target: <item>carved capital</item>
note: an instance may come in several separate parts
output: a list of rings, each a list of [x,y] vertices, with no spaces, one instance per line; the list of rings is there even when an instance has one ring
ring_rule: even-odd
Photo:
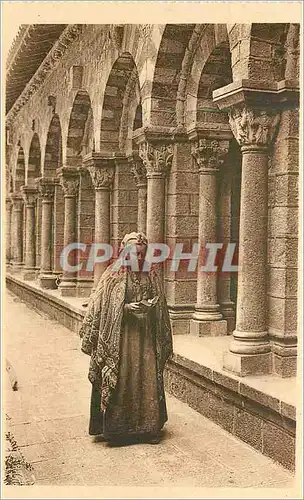
[[[114,179],[114,175],[115,159],[111,158],[104,157],[99,153],[91,153],[84,158],[84,167],[86,167],[91,177],[95,189],[109,189],[113,183]]]
[[[129,158],[129,162],[131,166],[131,172],[133,173],[136,185],[138,188],[147,185],[147,174],[146,167],[145,167],[141,158],[136,156],[134,158],[134,156]]]
[[[250,108],[245,105],[241,107],[232,107],[229,111],[229,122],[233,133],[236,139],[241,146],[245,146],[254,145],[264,147],[270,146],[276,132],[280,118],[280,114],[274,112],[252,108]]]
[[[21,211],[23,204],[23,199],[20,193],[15,192],[10,195],[14,211]]]
[[[149,37],[152,33],[154,24],[142,24],[140,25],[139,26],[140,36],[145,39]]]
[[[223,162],[226,154],[228,153],[229,145],[229,141],[211,140],[213,139],[202,138],[193,144],[191,152],[192,156],[194,157],[199,168],[199,172],[211,173],[215,173]]]
[[[139,144],[139,157],[143,160],[143,165],[147,172],[147,177],[165,177],[167,173],[171,166],[173,157],[173,146],[170,144],[158,146],[152,144],[147,142],[142,142],[144,143]]]
[[[40,178],[36,179],[36,185],[39,193],[42,199],[42,201],[45,201],[52,202],[54,198],[55,188],[55,182],[53,178]]]
[[[67,175],[63,173],[62,172],[59,176],[59,181],[64,193],[65,198],[66,197],[76,197],[78,193],[79,187],[79,176],[77,175]]]
[[[111,186],[113,182],[114,178],[114,170],[112,166],[105,167],[101,165],[98,165],[94,166],[89,166],[88,169],[95,189],[109,189]]]
[[[28,207],[34,206],[35,203],[37,198],[38,192],[35,188],[27,186],[23,186],[21,189],[22,196],[25,204]]]

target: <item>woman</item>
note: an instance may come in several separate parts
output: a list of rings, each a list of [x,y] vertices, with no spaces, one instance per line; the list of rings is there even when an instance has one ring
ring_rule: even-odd
[[[167,414],[163,380],[163,372],[166,361],[172,354],[172,336],[168,311],[161,280],[155,267],[147,273],[143,268],[147,247],[147,238],[141,233],[126,234],[122,242],[122,248],[136,248],[138,267],[135,271],[128,265],[111,264],[102,276],[89,304],[80,332],[82,339],[82,351],[91,356],[89,375],[89,379],[92,384],[91,407],[89,434],[94,435],[102,434],[108,442],[124,441],[136,438],[157,444],[160,440],[160,432],[167,419]]]

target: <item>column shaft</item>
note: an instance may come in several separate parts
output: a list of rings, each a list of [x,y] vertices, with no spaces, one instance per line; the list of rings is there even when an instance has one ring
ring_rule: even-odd
[[[15,257],[14,262],[16,265],[21,266],[23,261],[23,205],[21,201],[14,203],[13,211],[14,215],[14,239],[15,251],[14,255]]]
[[[160,243],[164,242],[164,231],[165,209],[165,177],[161,174],[148,174],[147,191],[147,236],[149,243]]]
[[[230,161],[229,164],[224,164],[221,170],[221,174],[219,194],[219,212],[218,231],[219,241],[223,243],[223,251],[225,252],[229,243],[231,242],[231,191],[232,175]],[[235,319],[234,304],[231,299],[231,276],[229,272],[224,272],[221,270],[218,276],[218,298],[220,306],[220,310],[224,318],[227,322],[227,329],[229,333],[233,331],[235,327]]]
[[[239,257],[240,271],[238,277],[238,293],[236,327],[234,334],[234,340],[231,345],[230,350],[237,353],[261,353],[270,351],[270,343],[264,339],[267,334],[267,235],[268,213],[267,195],[268,191],[268,160],[267,149],[253,146],[242,147],[243,160],[242,167],[241,214],[239,244]]]
[[[77,232],[76,228],[77,212],[76,198],[79,188],[79,171],[77,168],[69,167],[64,167],[59,170],[60,183],[63,189],[64,193],[64,248],[71,244],[77,242]],[[62,270],[63,274],[59,287],[60,292],[62,296],[76,296],[77,269],[70,270],[66,267]],[[76,266],[77,262],[77,250],[68,251],[68,257],[67,259],[69,266]]]
[[[211,271],[205,270],[210,249],[205,245],[218,243],[217,230],[217,174],[219,166],[222,162],[222,157],[228,153],[228,142],[207,139],[203,138],[193,145],[192,153],[198,165],[200,181],[199,188],[199,234],[200,256],[198,264],[197,285],[197,301],[194,314],[190,326],[190,333],[201,336],[214,336],[225,335],[227,332],[227,322],[224,320],[219,307],[217,291],[218,275],[217,270]]]
[[[147,220],[147,185],[139,185],[138,188],[138,212],[137,223],[138,231],[143,233],[146,234]]]
[[[53,255],[53,210],[54,198],[55,182],[53,178],[39,178],[36,182],[38,186],[41,197],[41,233],[40,246],[41,250],[40,259],[40,265],[39,280],[42,288],[55,289],[56,285],[55,277],[53,273],[52,259]]]
[[[12,243],[11,239],[12,225],[12,202],[9,198],[6,201],[6,264],[10,263],[12,256]]]
[[[97,188],[95,191],[95,243],[101,243],[110,244],[110,192],[109,188],[105,187],[106,188]],[[101,263],[96,263],[94,267],[94,287],[96,287],[101,276],[107,267],[109,262],[103,262]]]
[[[51,274],[52,270],[51,248],[52,228],[52,212],[53,202],[50,200],[42,200],[42,217],[41,240],[41,268],[40,273],[44,275],[47,274]]]

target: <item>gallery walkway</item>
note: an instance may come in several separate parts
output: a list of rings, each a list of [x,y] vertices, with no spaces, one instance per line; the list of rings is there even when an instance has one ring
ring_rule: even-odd
[[[31,462],[34,468],[35,481],[37,485],[129,486],[200,487],[254,487],[279,488],[292,487],[293,477],[287,471],[171,396],[168,396],[169,419],[163,441],[158,445],[138,444],[126,447],[110,447],[103,442],[98,442],[87,434],[90,388],[87,378],[88,359],[80,350],[80,340],[77,335],[55,322],[31,309],[11,293],[7,291],[4,309],[5,314],[4,325],[6,355],[16,372],[20,388],[14,393],[7,384],[5,399],[5,412],[8,418],[7,424],[26,459]]]

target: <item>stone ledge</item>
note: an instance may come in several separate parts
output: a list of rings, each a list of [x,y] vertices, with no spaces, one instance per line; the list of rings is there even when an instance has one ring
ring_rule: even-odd
[[[222,356],[224,351],[228,349],[229,337],[217,338],[198,338],[187,335],[175,335],[174,340],[174,357],[167,365],[165,377],[166,390],[170,393],[245,442],[290,470],[294,470],[295,462],[295,433],[296,429],[295,378],[284,379],[274,376],[241,377],[222,371]],[[57,290],[44,290],[35,282],[24,282],[19,276],[6,274],[7,288],[23,300],[78,334],[85,311],[82,305],[84,299],[74,298],[61,298]]]

